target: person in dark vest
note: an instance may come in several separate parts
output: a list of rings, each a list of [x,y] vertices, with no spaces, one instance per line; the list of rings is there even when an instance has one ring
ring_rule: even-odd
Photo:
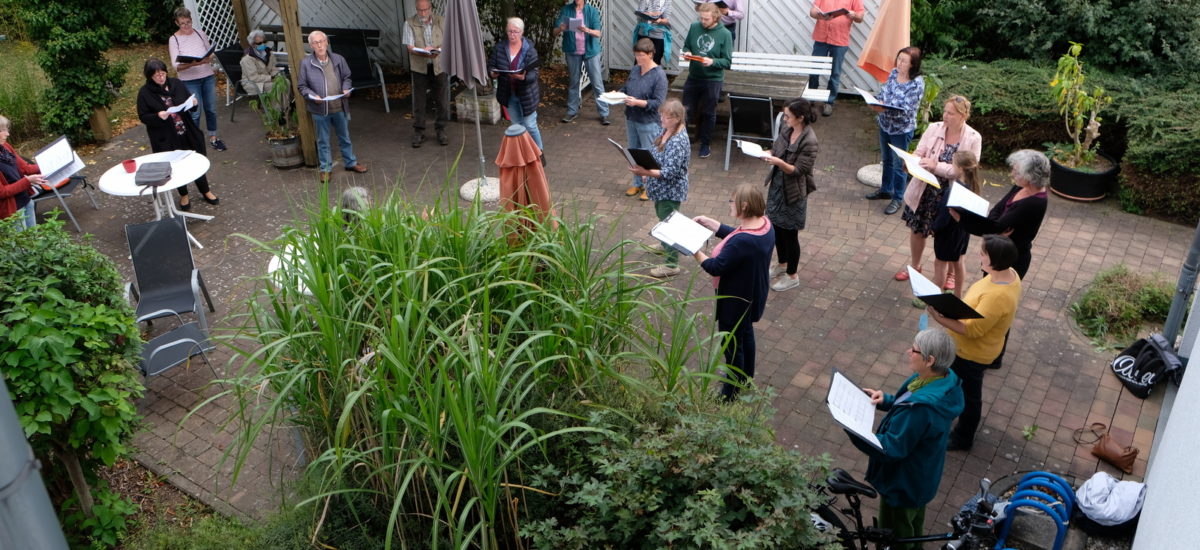
[[[412,148],[419,148],[424,141],[427,95],[432,92],[436,109],[435,127],[438,144],[444,146],[449,143],[444,129],[449,117],[449,88],[448,75],[444,72],[440,59],[440,49],[442,45],[443,19],[433,12],[430,0],[417,0],[416,5],[416,15],[408,19],[404,25],[402,41],[409,53],[413,106],[413,129]]]

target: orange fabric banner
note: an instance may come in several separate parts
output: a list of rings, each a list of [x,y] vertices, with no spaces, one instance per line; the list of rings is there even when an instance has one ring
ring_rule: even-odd
[[[895,57],[900,49],[910,45],[910,25],[911,7],[910,0],[884,0],[858,61],[858,66],[869,73],[881,83],[886,81],[895,64]]]

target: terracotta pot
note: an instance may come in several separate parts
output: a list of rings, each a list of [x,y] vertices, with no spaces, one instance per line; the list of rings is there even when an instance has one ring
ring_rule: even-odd
[[[1110,190],[1115,189],[1120,165],[1113,159],[1101,151],[1099,155],[1111,162],[1112,168],[1102,172],[1091,172],[1078,170],[1064,166],[1051,159],[1051,190],[1058,195],[1069,199],[1081,201],[1093,201],[1103,199]]]

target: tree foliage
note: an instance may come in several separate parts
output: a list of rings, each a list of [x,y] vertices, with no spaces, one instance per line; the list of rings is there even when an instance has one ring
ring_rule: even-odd
[[[91,139],[92,133],[87,121],[96,109],[110,105],[115,100],[117,88],[123,81],[125,67],[108,62],[103,54],[112,44],[110,26],[115,18],[126,17],[120,8],[123,0],[98,2],[91,0],[27,0],[22,14],[30,37],[40,48],[36,59],[52,83],[43,96],[41,114],[43,127],[51,134],[63,133],[78,141]]]
[[[127,453],[126,443],[139,419],[134,401],[144,391],[133,365],[140,353],[140,337],[130,309],[123,296],[121,278],[110,260],[87,244],[77,242],[63,230],[61,221],[53,220],[22,232],[12,218],[0,223],[0,366],[8,382],[22,427],[36,454],[46,463],[59,463],[71,480],[73,488],[62,483],[50,484],[56,500],[64,503],[66,517],[81,515],[84,521],[63,521],[82,537],[104,545],[114,544],[132,506],[102,489],[92,496],[97,466],[113,464],[117,458]]]

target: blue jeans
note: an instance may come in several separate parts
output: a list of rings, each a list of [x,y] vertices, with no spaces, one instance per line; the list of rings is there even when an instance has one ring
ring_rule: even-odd
[[[31,198],[28,203],[23,207],[19,209],[17,213],[22,221],[22,225],[17,227],[20,230],[31,228],[36,225],[36,207],[34,202]]]
[[[217,131],[216,96],[216,78],[214,74],[204,78],[182,81],[190,94],[195,95],[207,118],[207,128],[209,136],[215,136]],[[193,120],[198,128],[200,127],[200,109],[196,109],[191,112]]]
[[[537,114],[536,110],[528,114],[523,113],[519,99],[514,92],[510,97],[507,107],[510,119],[515,124],[519,124],[525,127],[539,148],[544,151],[541,135],[537,123]]]
[[[317,149],[319,160],[319,171],[328,172],[332,170],[332,158],[329,133],[331,124],[338,138],[339,146],[343,160],[344,167],[348,169],[353,167],[358,163],[353,151],[348,129],[348,117],[346,112],[342,111],[328,115],[311,114],[317,134]]]
[[[812,56],[819,56],[832,57],[832,64],[831,73],[828,80],[828,88],[830,92],[828,103],[832,105],[835,101],[839,90],[841,72],[844,58],[850,46],[837,46],[822,42],[814,42]],[[811,75],[808,86],[811,89],[818,89],[819,83],[819,77],[816,75]]]
[[[604,90],[601,69],[600,54],[584,60],[582,55],[572,54],[565,54],[568,71],[567,116],[578,114],[581,101],[581,90],[579,89],[581,68],[586,69],[600,117],[607,117],[609,113],[609,105],[599,99]]]
[[[682,99],[688,120],[698,116],[698,135],[699,141],[702,146],[710,145],[712,132],[716,122],[716,106],[722,89],[723,81],[703,81],[688,77],[684,84]]]
[[[637,148],[644,149],[648,149],[653,146],[653,141],[660,136],[663,130],[661,126],[656,122],[644,123],[638,123],[627,119],[626,123],[628,148],[633,149]],[[643,178],[635,175],[632,181],[632,187],[644,188]]]
[[[912,131],[901,134],[889,134],[880,128],[879,138],[882,160],[882,177],[880,191],[889,194],[895,199],[902,198],[907,182],[906,172],[903,161],[888,147],[889,144],[906,151],[914,135]]]

